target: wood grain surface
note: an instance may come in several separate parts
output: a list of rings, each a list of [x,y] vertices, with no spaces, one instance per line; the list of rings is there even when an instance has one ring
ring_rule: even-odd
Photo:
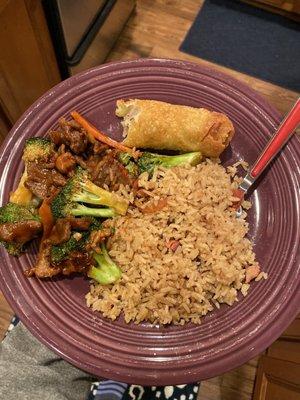
[[[200,0],[138,0],[136,8],[106,61],[132,59],[140,57],[163,57],[190,60],[200,64],[210,66],[225,72],[247,84],[257,91],[283,114],[289,110],[300,94],[241,73],[180,52],[179,47],[204,1]],[[251,400],[257,364],[257,358],[236,369],[221,376],[202,382],[199,393],[199,400]],[[12,313],[3,296],[0,295],[0,338],[2,337],[11,317]]]
[[[13,313],[11,309],[5,299],[2,293],[0,291],[0,343],[9,325],[11,319],[13,315]]]
[[[0,7],[0,106],[4,111],[8,120],[13,124],[27,108],[39,97],[50,88],[60,81],[60,77],[52,44],[50,38],[41,2],[36,0],[0,0]]]

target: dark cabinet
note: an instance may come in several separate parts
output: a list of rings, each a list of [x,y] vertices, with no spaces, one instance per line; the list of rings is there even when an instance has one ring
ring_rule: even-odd
[[[1,121],[0,128],[3,132],[6,126],[14,123],[23,112],[41,95],[61,80],[57,65],[55,56],[40,0],[0,0],[0,69],[1,73],[0,82],[0,117]]]

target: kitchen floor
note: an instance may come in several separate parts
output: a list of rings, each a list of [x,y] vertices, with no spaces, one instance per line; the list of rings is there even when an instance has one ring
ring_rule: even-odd
[[[136,9],[128,21],[124,30],[108,57],[106,61],[114,61],[122,59],[131,59],[141,57],[155,57],[176,58],[194,61],[200,64],[214,67],[235,77],[248,84],[262,95],[282,113],[286,113],[297,98],[298,94],[252,77],[240,73],[182,53],[178,49],[204,1],[200,0],[138,0]],[[250,400],[252,396],[258,357],[238,368],[218,377],[202,382],[201,384],[198,398],[202,400]],[[12,311],[0,292],[0,341],[8,326]]]

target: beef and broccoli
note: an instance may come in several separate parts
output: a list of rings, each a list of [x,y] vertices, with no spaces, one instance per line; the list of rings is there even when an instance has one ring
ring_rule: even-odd
[[[40,237],[39,251],[35,265],[25,271],[26,275],[41,278],[48,278],[58,275],[83,274],[102,284],[111,284],[121,277],[121,271],[108,254],[107,247],[113,230],[106,221],[118,215],[126,215],[129,202],[115,193],[121,185],[129,187],[135,192],[137,177],[146,170],[151,176],[156,165],[167,167],[186,163],[197,164],[201,158],[201,154],[197,152],[174,156],[169,156],[136,151],[114,141],[98,131],[77,113],[71,113],[74,118],[69,121],[61,119],[56,129],[49,132],[46,138],[32,137],[25,142],[22,159],[24,163],[24,171],[17,188],[11,195],[8,203],[0,208],[0,241],[11,255],[18,256],[26,249],[26,244],[35,238]]]

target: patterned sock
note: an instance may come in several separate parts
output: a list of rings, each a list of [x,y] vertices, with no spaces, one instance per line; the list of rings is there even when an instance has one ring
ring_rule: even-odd
[[[122,400],[195,400],[197,399],[199,384],[195,383],[193,384],[180,385],[172,386],[161,386],[157,387],[155,386],[149,387],[145,387],[137,385],[130,385],[125,392]]]
[[[117,382],[109,380],[105,381],[103,381],[99,383],[98,387],[93,391],[94,396],[94,400],[121,400],[125,391],[126,390],[128,385],[124,383]]]

